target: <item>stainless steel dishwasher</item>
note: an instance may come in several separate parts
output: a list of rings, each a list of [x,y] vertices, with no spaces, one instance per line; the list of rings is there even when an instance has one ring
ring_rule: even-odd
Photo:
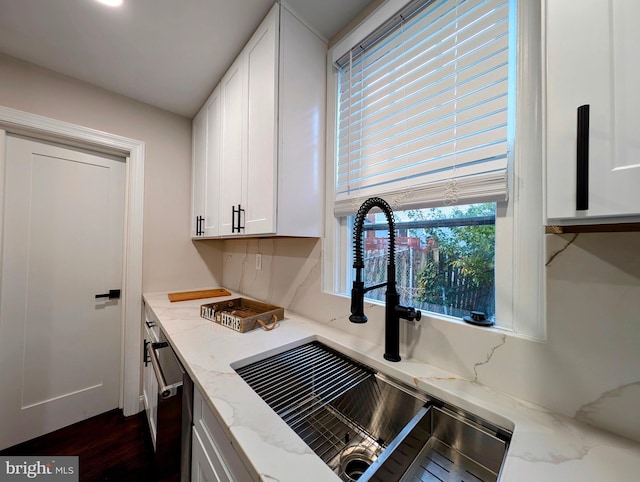
[[[156,469],[155,478],[159,481],[175,481],[188,482],[190,478],[191,436],[193,401],[193,384],[177,357],[163,332],[156,325],[156,329],[146,330],[151,340],[145,340],[145,367],[151,366],[153,370],[145,370],[145,376],[153,377],[150,383],[156,390],[151,395],[149,403],[152,408],[147,410],[151,431],[155,430],[155,449]]]

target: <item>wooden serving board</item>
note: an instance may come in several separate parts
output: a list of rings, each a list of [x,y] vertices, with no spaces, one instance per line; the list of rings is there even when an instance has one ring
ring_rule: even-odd
[[[182,292],[169,293],[168,297],[171,302],[185,301],[206,298],[218,297],[225,296],[230,296],[232,293],[227,290],[223,288],[217,288],[215,289],[201,290]]]

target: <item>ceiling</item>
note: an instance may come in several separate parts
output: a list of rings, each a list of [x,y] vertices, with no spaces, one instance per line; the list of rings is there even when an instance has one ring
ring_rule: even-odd
[[[91,0],[0,0],[0,52],[4,53],[135,99],[190,118],[196,113],[273,4],[273,0],[124,0],[124,6],[117,8],[108,7]],[[326,40],[331,38],[372,0],[287,0],[286,4],[318,34]]]

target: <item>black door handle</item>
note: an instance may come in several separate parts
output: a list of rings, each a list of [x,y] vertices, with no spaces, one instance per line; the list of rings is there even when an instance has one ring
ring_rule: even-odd
[[[111,290],[107,293],[99,294],[95,295],[96,300],[97,299],[103,298],[114,299],[119,299],[120,297],[121,291],[122,290],[119,289],[115,290]]]
[[[587,104],[578,107],[577,114],[577,148],[576,203],[576,210],[583,211],[589,209],[589,122],[590,106]]]

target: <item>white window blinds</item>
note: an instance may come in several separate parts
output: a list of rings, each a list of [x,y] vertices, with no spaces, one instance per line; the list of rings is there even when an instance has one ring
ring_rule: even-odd
[[[509,66],[509,0],[422,0],[412,2],[392,19],[337,61],[339,83],[335,214],[341,216],[355,213],[363,200],[373,195],[382,196],[396,209],[507,199],[507,137]]]

